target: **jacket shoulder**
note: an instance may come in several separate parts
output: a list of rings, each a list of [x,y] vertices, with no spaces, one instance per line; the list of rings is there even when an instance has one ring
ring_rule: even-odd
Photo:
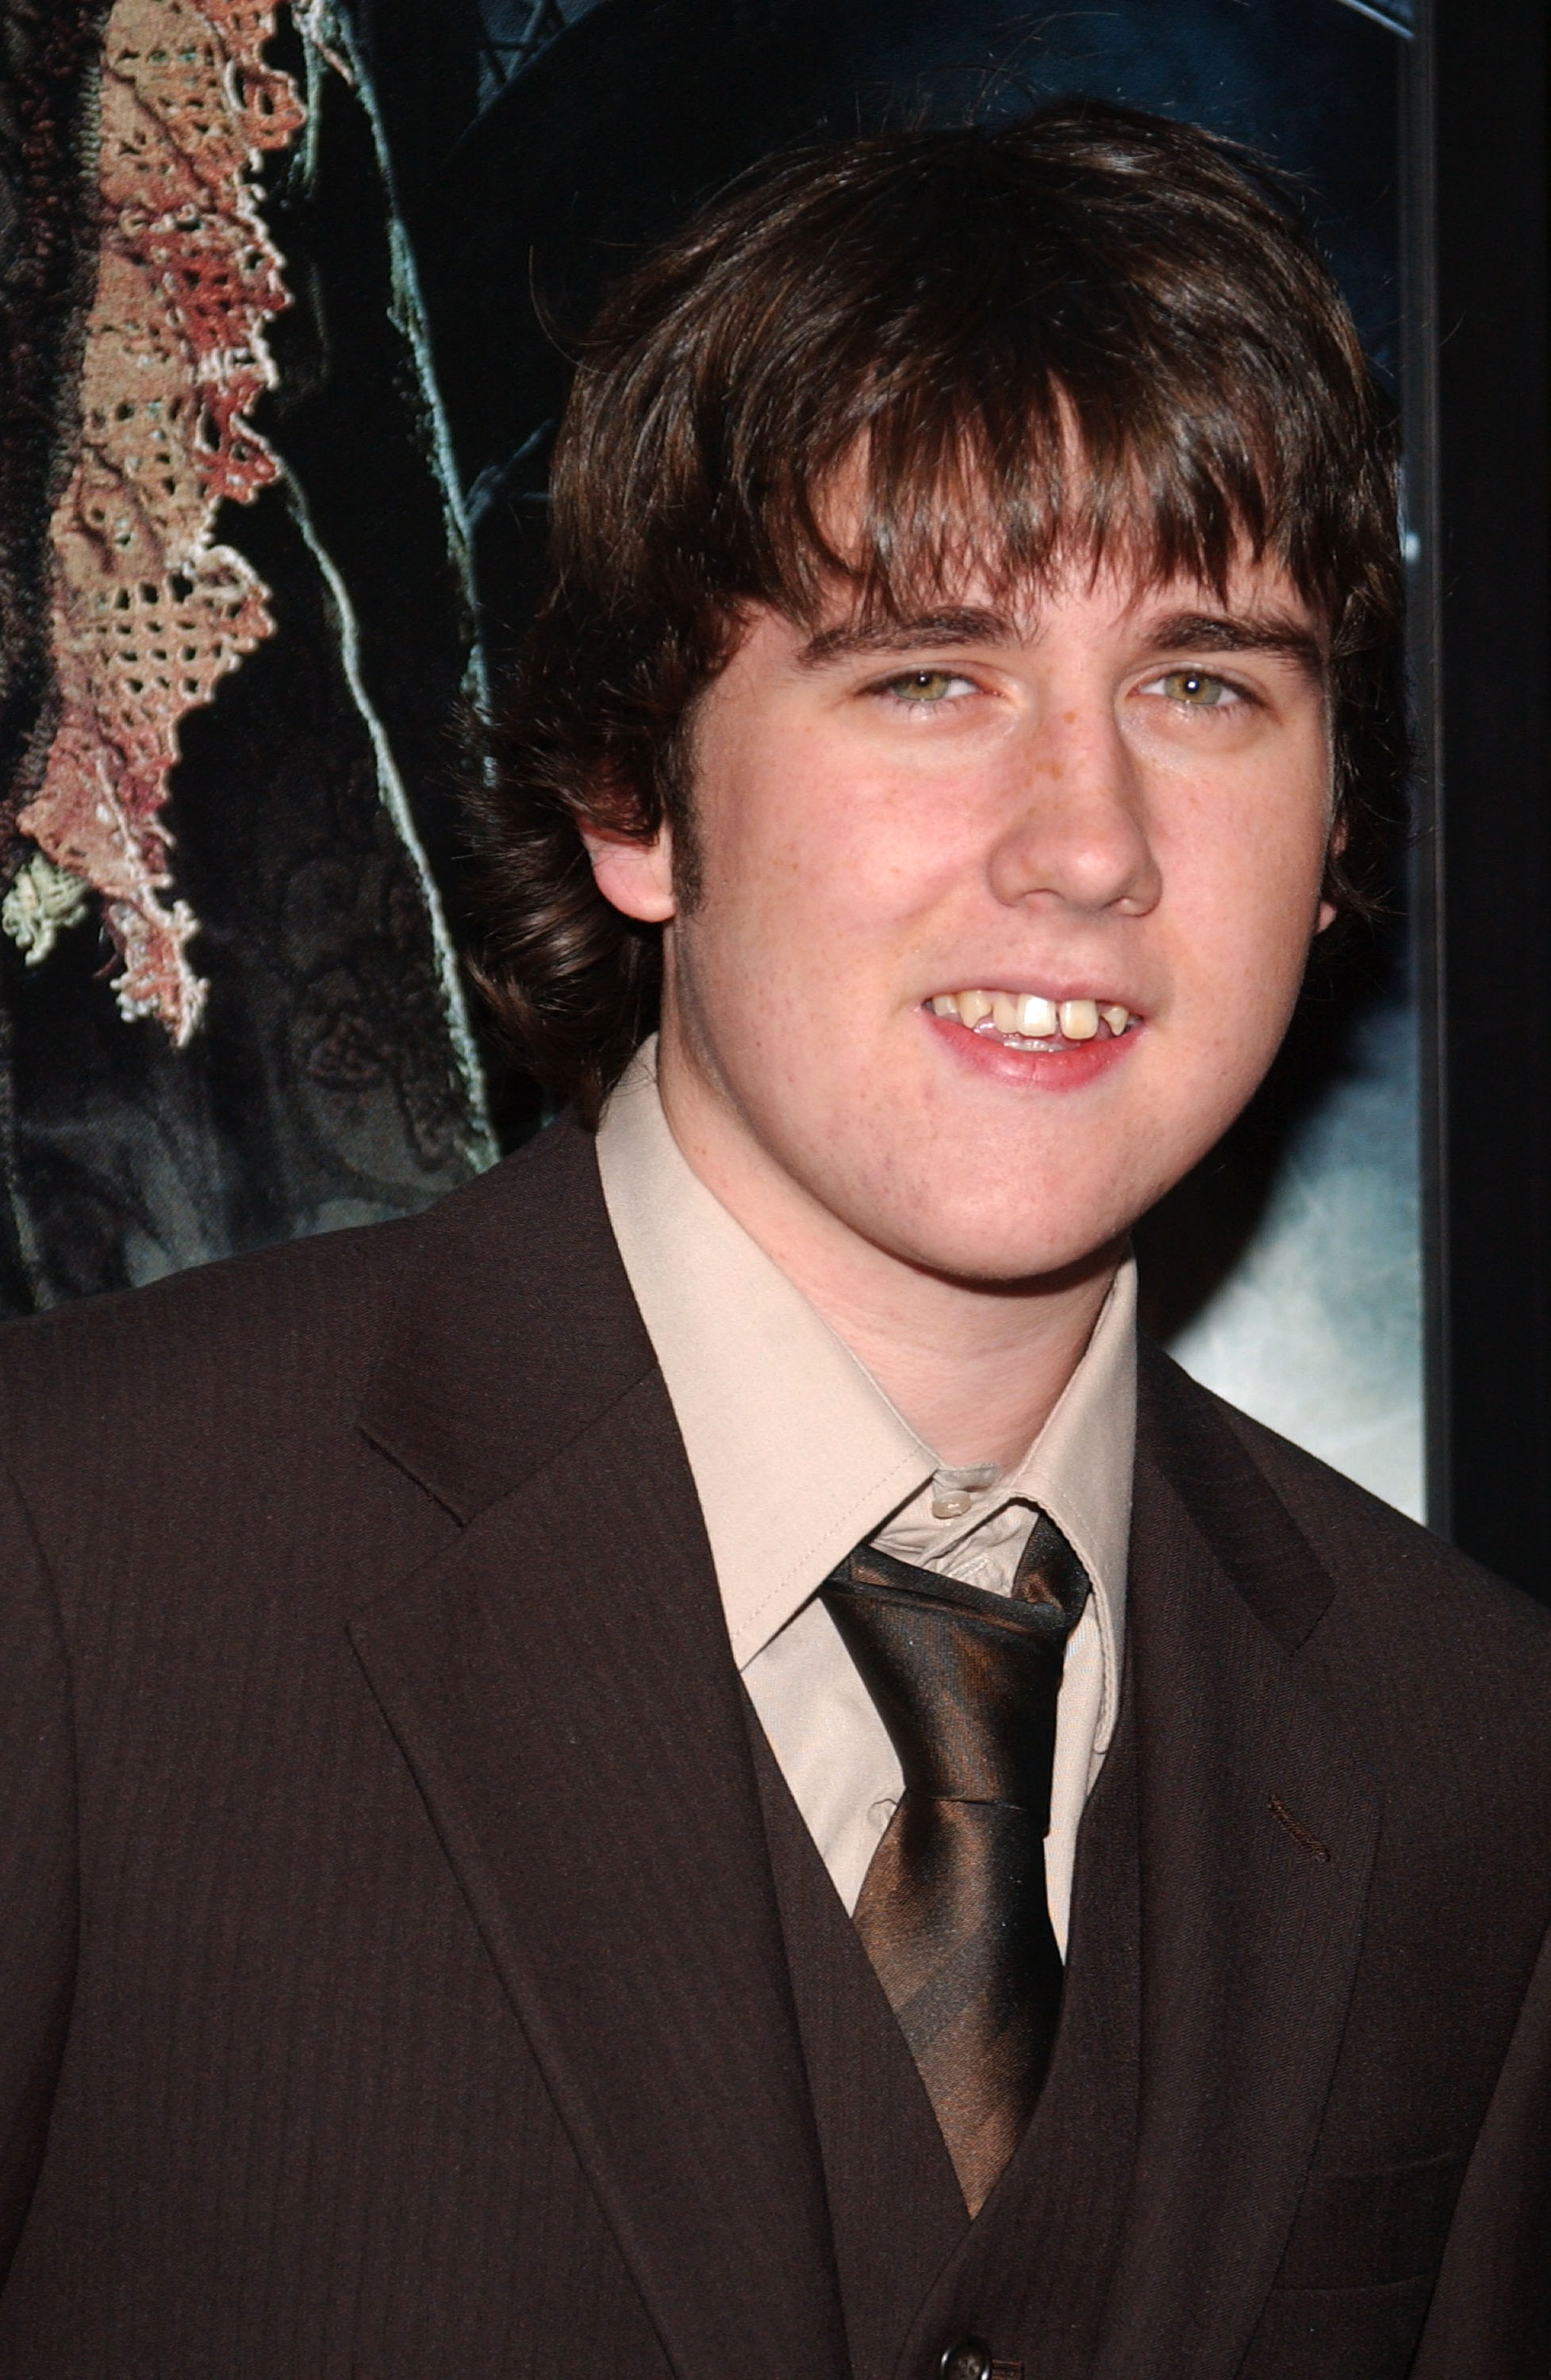
[[[1522,1888],[1525,1858],[1551,1824],[1551,1611],[1323,1463],[1205,1390],[1153,1348],[1142,1357],[1142,1443],[1247,1603],[1278,1639],[1302,1682],[1336,1722],[1383,1793],[1395,1827],[1402,1815],[1455,1876],[1496,1876],[1505,1890]]]
[[[1387,1581],[1396,1582],[1409,1607],[1424,1600],[1438,1604],[1440,1616],[1468,1618],[1473,1628],[1502,1633],[1506,1643],[1523,1642],[1551,1661],[1551,1609],[1499,1577],[1423,1524],[1401,1513],[1327,1463],[1223,1401],[1214,1400],[1224,1419],[1323,1563],[1339,1579],[1361,1576],[1381,1593]]]
[[[313,1396],[326,1398],[331,1381],[354,1375],[373,1342],[385,1299],[410,1257],[418,1218],[360,1225],[191,1269],[141,1286],[91,1298],[0,1325],[0,1385],[14,1431],[33,1444],[55,1428],[100,1426],[151,1407],[166,1415],[185,1398],[260,1396],[267,1380],[308,1378]]]
[[[1153,1394],[1169,1395],[1172,1374],[1181,1403],[1194,1406],[1206,1427],[1190,1436],[1222,1440],[1225,1463],[1242,1462],[1252,1485],[1234,1500],[1275,1517],[1283,1539],[1261,1534],[1262,1567],[1310,1565],[1326,1585],[1304,1608],[1314,1623],[1294,1648],[1302,1674],[1364,1746],[1364,1758],[1392,1793],[1405,1795],[1444,1766],[1453,1777],[1461,1834],[1489,1864],[1502,1844],[1522,1841],[1529,1813],[1536,1826],[1551,1823],[1551,1610],[1309,1453],[1204,1390],[1154,1353],[1148,1362]],[[1254,1523],[1241,1543],[1254,1545]]]
[[[370,1416],[387,1396],[411,1440],[440,1429],[455,1440],[491,1440],[495,1471],[519,1458],[523,1415],[549,1412],[566,1369],[596,1370],[588,1321],[612,1251],[588,1136],[561,1124],[418,1216],[297,1241],[0,1327],[0,1448],[41,1527],[74,1539],[80,1509],[98,1514],[103,1540],[130,1514],[177,1513],[213,1548],[222,1536],[221,1496],[267,1512],[266,1525],[302,1531],[304,1491],[340,1525],[352,1497],[378,1500]],[[408,1462],[409,1476],[438,1493],[423,1463]]]
[[[467,1276],[486,1274],[504,1243],[522,1237],[532,1267],[541,1270],[546,1254],[522,1225],[545,1179],[575,1134],[544,1135],[415,1216],[337,1230],[177,1272],[156,1281],[0,1323],[0,1392],[29,1414],[29,1435],[48,1421],[43,1398],[61,1415],[174,1399],[184,1383],[190,1394],[249,1400],[273,1382],[321,1407],[334,1392],[358,1396],[401,1292],[423,1271],[451,1267]],[[470,1303],[487,1294],[488,1281],[469,1278]]]

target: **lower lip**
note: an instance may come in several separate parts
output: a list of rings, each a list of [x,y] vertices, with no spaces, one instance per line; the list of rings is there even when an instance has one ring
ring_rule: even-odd
[[[955,1019],[945,1019],[926,1009],[919,1013],[953,1061],[986,1080],[1047,1091],[1075,1091],[1093,1083],[1124,1062],[1141,1029],[1133,1025],[1122,1036],[1098,1036],[1058,1051],[1033,1051],[1015,1049],[966,1028]]]

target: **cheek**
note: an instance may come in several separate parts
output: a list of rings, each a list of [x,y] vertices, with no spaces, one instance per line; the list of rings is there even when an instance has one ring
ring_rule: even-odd
[[[1158,1054],[1168,1059],[1165,1073],[1187,1104],[1200,1099],[1222,1126],[1251,1094],[1275,1057],[1297,1003],[1315,921],[1317,860],[1300,854],[1296,866],[1276,869],[1232,867],[1196,885],[1193,904],[1176,910],[1167,961],[1169,995]]]
[[[934,811],[911,783],[901,786],[884,771],[857,766],[854,755],[827,748],[822,738],[798,735],[774,742],[706,786],[702,838],[708,912],[713,905],[765,946],[770,957],[811,965],[816,950],[830,970],[888,938],[934,898],[934,888],[955,878],[953,856],[945,847],[941,805]]]
[[[1222,934],[1197,971],[1196,1017],[1214,1068],[1240,1086],[1252,1085],[1268,1066],[1289,1026],[1303,979],[1314,922],[1312,902],[1309,908],[1246,904],[1235,920],[1236,931]]]
[[[806,800],[806,788],[790,772],[762,755],[757,762],[703,783],[700,808],[701,889],[694,912],[678,922],[676,960],[680,990],[697,1017],[697,1037],[731,1064],[733,1043],[769,1054],[789,1040],[827,990],[826,961],[836,941],[841,869],[826,840],[826,809]]]
[[[1204,805],[1181,820],[1173,851],[1162,854],[1165,882],[1170,889],[1180,962],[1189,976],[1280,1012],[1295,993],[1316,926],[1327,838],[1326,782],[1323,766],[1310,766],[1288,782],[1247,785],[1231,806]]]
[[[730,806],[724,818],[711,824],[703,846],[703,894],[694,924],[704,961],[721,969],[751,964],[758,968],[769,990],[773,976],[807,964],[802,948],[818,928],[830,876],[817,850],[808,823],[793,803],[762,803],[757,786],[744,787],[747,798]]]

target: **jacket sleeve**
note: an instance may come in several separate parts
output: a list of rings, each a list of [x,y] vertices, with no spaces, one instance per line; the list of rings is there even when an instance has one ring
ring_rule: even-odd
[[[1426,2326],[1412,2369],[1414,2380],[1545,2380],[1551,2368],[1551,1937],[1548,1933],[1460,2192]]]
[[[41,2164],[73,1986],[78,1910],[78,1864],[72,1706],[66,1652],[55,1598],[29,1519],[8,1476],[0,1471],[0,2280],[9,2267]]]

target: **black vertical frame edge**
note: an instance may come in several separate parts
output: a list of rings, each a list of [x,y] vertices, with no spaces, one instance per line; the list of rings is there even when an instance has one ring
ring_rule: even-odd
[[[1424,1470],[1427,1519],[1443,1536],[1453,1534],[1448,1315],[1443,1253],[1448,1201],[1444,1097],[1445,907],[1442,886],[1440,604],[1436,305],[1435,44],[1431,0],[1423,0],[1403,58],[1400,126],[1402,292],[1400,380],[1405,470],[1402,512],[1408,578],[1407,660],[1413,745],[1413,839],[1411,857],[1412,959],[1418,1026],[1421,1228],[1423,1260]]]
[[[1424,1054],[1424,1177],[1428,1212],[1431,1518],[1463,1548],[1529,1590],[1551,1601],[1551,426],[1547,353],[1547,30],[1543,0],[1433,0],[1419,12],[1408,110],[1412,347],[1406,403],[1413,473],[1412,527],[1418,542],[1412,662],[1424,782],[1416,873]]]

